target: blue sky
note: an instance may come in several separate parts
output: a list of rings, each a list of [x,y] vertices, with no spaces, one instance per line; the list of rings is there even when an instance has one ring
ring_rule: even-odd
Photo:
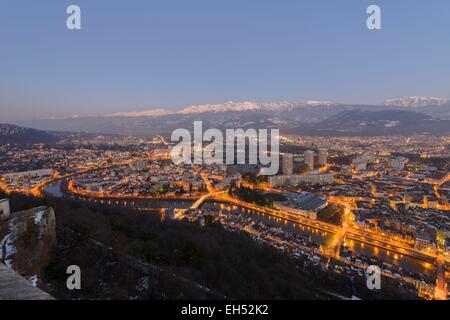
[[[393,1],[337,0],[244,0],[134,0],[130,1],[104,0],[0,0],[0,122],[39,118],[164,108],[174,109],[193,104],[248,100],[263,102],[287,100],[296,101],[311,99],[361,103],[378,103],[387,98],[414,95],[450,96],[450,0],[399,0]],[[366,27],[366,9],[369,4],[381,5],[383,30],[370,32]],[[82,12],[82,31],[66,30],[66,7],[71,4],[80,5]]]

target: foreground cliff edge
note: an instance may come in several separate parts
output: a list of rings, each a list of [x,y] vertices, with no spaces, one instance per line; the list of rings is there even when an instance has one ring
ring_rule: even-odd
[[[3,198],[0,202],[0,300],[46,300],[53,299],[51,296],[38,288],[40,275],[54,253],[56,245],[56,223],[54,211],[51,207],[44,206],[18,212],[11,213],[8,200]]]

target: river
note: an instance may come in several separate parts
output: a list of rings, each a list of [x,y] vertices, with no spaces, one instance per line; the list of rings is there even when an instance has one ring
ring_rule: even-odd
[[[229,204],[211,201],[204,203],[203,209],[210,210],[220,211],[225,214],[235,212],[251,217],[254,221],[258,221],[270,226],[279,227],[286,231],[306,236],[319,245],[326,247],[333,241],[335,235],[331,233],[269,216],[257,211]],[[434,265],[412,257],[393,253],[381,248],[380,248],[354,240],[346,240],[345,244],[351,251],[359,255],[364,255],[370,257],[375,257],[393,265],[398,266],[405,270],[420,274],[426,274],[430,276],[434,276],[436,270]],[[85,198],[81,198],[81,200],[102,204],[115,205],[140,210],[151,213],[159,213],[163,209],[172,207],[181,208],[189,208],[195,201],[189,200],[143,199],[126,198],[122,199],[112,198],[95,199]],[[61,180],[46,187],[44,191],[50,195],[56,197],[62,197],[66,196],[61,192]]]

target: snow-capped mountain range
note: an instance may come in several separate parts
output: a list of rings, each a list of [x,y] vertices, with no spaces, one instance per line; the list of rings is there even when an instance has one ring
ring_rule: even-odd
[[[450,103],[450,99],[434,97],[411,96],[411,97],[398,98],[386,100],[384,103],[385,106],[394,107],[414,107],[412,108],[431,106],[442,106]]]
[[[308,125],[318,124],[330,118],[344,112],[364,111],[371,116],[375,116],[374,112],[386,111],[385,115],[397,115],[396,111],[401,111],[411,114],[420,114],[425,115],[429,118],[414,119],[411,115],[411,122],[421,122],[436,126],[428,119],[446,120],[440,124],[448,125],[450,118],[450,104],[447,99],[420,97],[410,97],[406,98],[388,100],[385,105],[372,105],[350,104],[316,101],[260,103],[248,101],[242,102],[228,102],[220,104],[209,104],[190,106],[179,110],[153,109],[147,111],[127,112],[60,119],[41,119],[17,122],[16,125],[44,130],[76,132],[134,134],[164,133],[171,132],[175,128],[188,128],[197,120],[203,120],[205,127],[216,128],[281,128],[286,130],[291,128],[300,132],[298,128]],[[405,128],[405,124],[397,125],[397,118],[386,116],[382,125],[392,126],[399,132],[416,132],[411,128],[421,128],[421,132],[436,132],[423,125],[416,125]],[[331,131],[325,129],[326,133],[333,131],[335,126],[331,124]],[[353,126],[357,122],[353,121],[349,125]],[[406,117],[406,113],[401,115]]]
[[[195,106],[191,106],[183,109],[178,112],[181,114],[204,113],[212,112],[217,113],[235,111],[233,112],[248,111],[258,111],[269,110],[273,111],[278,110],[284,110],[293,108],[297,106],[297,104],[288,102],[268,103],[257,103],[249,101],[241,102],[236,102],[231,101],[221,104],[208,104]]]
[[[230,101],[219,104],[206,104],[190,106],[184,108],[178,111],[174,111],[166,109],[153,109],[145,111],[129,112],[121,112],[105,115],[109,117],[157,117],[175,114],[186,115],[190,114],[213,113],[254,111],[268,111],[272,112],[293,110],[297,108],[308,107],[326,107],[351,105],[326,101],[320,101],[308,100],[303,102],[287,102],[289,101],[266,103],[259,103],[250,101],[236,102]],[[441,106],[450,104],[450,99],[431,97],[425,97],[414,96],[408,97],[386,100],[383,106],[390,107],[407,107],[416,108],[430,106]]]
[[[165,109],[152,109],[150,110],[138,112],[120,112],[106,115],[106,116],[111,117],[159,117],[161,116],[173,114],[175,112]]]
[[[258,103],[249,101],[237,102],[230,101],[220,104],[205,104],[186,107],[178,111],[173,111],[166,109],[156,109],[138,112],[121,112],[105,115],[111,117],[117,116],[128,117],[156,117],[174,114],[191,114],[210,113],[233,112],[256,111],[279,111],[292,110],[301,107],[328,106],[335,105],[336,103],[325,101],[319,101],[307,100],[309,101],[294,103],[296,102],[288,102]]]

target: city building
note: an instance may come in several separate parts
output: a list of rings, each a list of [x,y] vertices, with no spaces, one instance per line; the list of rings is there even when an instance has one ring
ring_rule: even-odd
[[[417,290],[417,295],[422,298],[430,300],[434,298],[435,294],[435,286],[425,283],[421,281],[413,281],[416,283],[414,283]]]
[[[330,173],[325,173],[327,174],[308,174],[300,175],[299,177],[299,181],[300,183],[311,184],[325,184],[332,183],[334,180],[334,175]]]
[[[318,161],[319,165],[322,166],[326,165],[327,163],[328,152],[327,149],[325,149],[321,148],[320,150],[319,148]]]
[[[293,175],[289,175],[273,176],[269,177],[269,183],[271,187],[275,187],[290,186],[294,187],[303,184],[310,184],[314,185],[327,184],[334,182],[334,175],[329,173],[325,174],[315,173],[313,174]]]
[[[308,166],[309,170],[313,170],[314,168],[314,156],[315,156],[313,151],[305,151],[304,156],[304,161],[307,166]]]
[[[393,170],[403,170],[407,161],[407,159],[402,157],[398,157],[400,158],[393,158],[391,161],[391,166]]]
[[[433,240],[429,234],[422,232],[418,232],[416,235],[414,247],[416,248],[414,249],[423,250],[429,248],[431,245],[432,247],[432,242]]]
[[[51,176],[55,170],[51,169],[42,169],[40,170],[35,170],[22,172],[18,172],[5,174],[3,176],[4,179],[10,179],[12,180],[22,178],[31,178],[36,177]]]
[[[283,154],[282,159],[282,169],[283,175],[293,175],[293,167],[294,155],[292,154]]]
[[[365,154],[357,158],[353,159],[352,164],[353,169],[356,171],[363,171],[367,169],[367,164],[373,162],[374,158],[373,156]]]
[[[278,209],[284,210],[290,213],[295,214],[301,215],[313,220],[317,220],[317,212],[322,209],[326,207],[328,203],[325,197],[321,197],[317,196],[312,193],[308,192],[301,192],[299,193],[295,193],[290,195],[286,201],[282,202],[276,202],[275,205]]]
[[[353,163],[353,167],[355,171],[359,172],[360,171],[365,171],[367,168],[367,163],[365,162],[356,162],[358,163]]]
[[[133,170],[139,171],[143,171],[146,167],[147,165],[147,161],[143,160],[140,160],[135,162],[131,164],[130,163],[130,168]]]

